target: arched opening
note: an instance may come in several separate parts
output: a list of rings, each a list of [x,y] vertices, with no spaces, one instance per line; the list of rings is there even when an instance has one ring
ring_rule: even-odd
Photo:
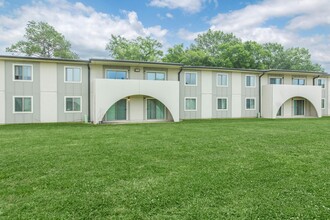
[[[140,95],[135,95],[131,96],[128,96],[118,100],[112,105],[108,109],[105,113],[102,120],[103,123],[120,122],[141,122],[146,121],[150,122],[155,121],[173,121],[172,115],[168,108],[159,100],[155,98],[150,96]]]
[[[277,107],[276,116],[276,118],[301,117],[318,117],[318,114],[316,109],[313,103],[306,98],[297,96],[298,97],[294,97],[287,99],[284,103],[280,103]]]

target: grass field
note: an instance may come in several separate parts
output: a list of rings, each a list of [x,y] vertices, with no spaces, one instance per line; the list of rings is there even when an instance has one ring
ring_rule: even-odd
[[[187,121],[176,123],[113,125],[61,124],[7,125],[0,126],[0,219],[193,219],[330,219],[330,117],[319,119],[294,119],[276,120],[254,119],[208,120]]]

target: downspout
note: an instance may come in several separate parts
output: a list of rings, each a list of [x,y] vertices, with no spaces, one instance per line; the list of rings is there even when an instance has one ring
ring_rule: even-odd
[[[180,81],[180,75],[183,69],[183,67],[181,67],[178,73],[178,81]]]
[[[90,113],[91,115],[90,106],[91,95],[90,88],[90,65],[88,62],[88,122],[91,122],[91,117]]]
[[[315,87],[315,79],[320,77],[320,75],[319,75],[315,77],[313,77],[313,84]]]
[[[261,118],[261,80],[262,76],[264,76],[267,72],[268,71],[263,71],[261,75],[259,75],[259,83],[258,81],[259,85],[259,108],[258,117]]]

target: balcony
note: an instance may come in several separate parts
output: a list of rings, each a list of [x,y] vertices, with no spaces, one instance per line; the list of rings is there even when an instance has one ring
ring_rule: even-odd
[[[267,118],[276,118],[277,112],[282,105],[288,100],[296,97],[303,98],[309,101],[315,109],[317,117],[321,117],[321,98],[322,90],[320,86],[310,86],[288,85],[264,85],[262,88],[262,117]]]
[[[154,98],[162,102],[171,114],[174,122],[179,122],[179,81],[163,81],[141,80],[125,80],[103,79],[95,79],[93,83],[92,98],[93,99],[92,106],[93,111],[92,116],[93,123],[97,123],[101,122],[104,115],[109,108],[111,106],[119,100],[123,98],[136,95],[140,95],[149,96]]]

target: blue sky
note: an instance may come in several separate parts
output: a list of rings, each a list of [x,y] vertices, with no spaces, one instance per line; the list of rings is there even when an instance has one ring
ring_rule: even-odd
[[[111,34],[118,35],[131,39],[141,36],[150,36],[162,42],[165,49],[177,43],[183,43],[188,46],[197,35],[210,29],[233,33],[244,40],[253,40],[260,43],[273,42],[281,43],[286,47],[304,47],[310,50],[313,61],[322,64],[326,71],[330,73],[330,7],[329,0],[251,0],[247,1],[241,0],[100,0],[96,1],[84,0],[0,0],[0,53],[5,54],[5,48],[23,38],[26,23],[30,20],[45,21],[52,25],[72,43],[72,47],[82,58],[97,57],[107,57],[107,53],[104,48]]]

